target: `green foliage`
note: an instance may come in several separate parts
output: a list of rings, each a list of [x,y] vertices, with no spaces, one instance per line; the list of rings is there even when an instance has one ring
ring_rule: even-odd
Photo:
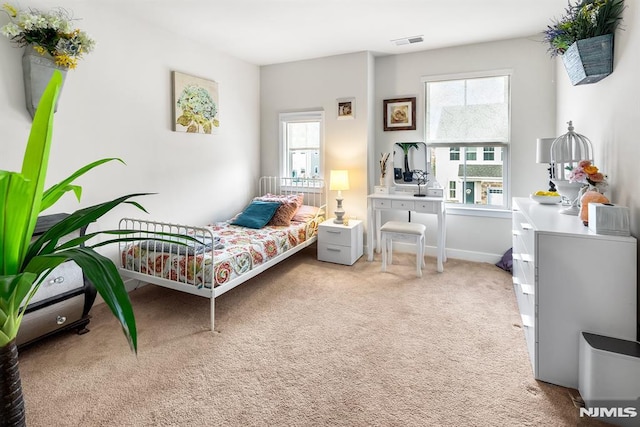
[[[549,45],[548,51],[551,56],[562,55],[575,41],[614,33],[622,19],[622,14],[625,7],[624,0],[581,0],[572,5],[570,0],[564,14],[560,19],[553,20],[551,25],[543,32],[545,40]]]
[[[43,192],[47,170],[52,132],[54,107],[62,82],[61,74],[56,71],[50,81],[37,108],[24,157],[21,173],[0,170],[0,348],[8,345],[17,335],[24,312],[19,306],[25,307],[37,291],[43,278],[58,265],[68,260],[73,260],[82,268],[85,275],[94,285],[120,323],[133,351],[137,351],[137,334],[134,314],[123,282],[114,263],[109,259],[96,252],[94,248],[109,243],[133,241],[126,230],[109,230],[101,232],[117,237],[91,246],[87,242],[99,233],[94,233],[60,244],[61,238],[88,225],[123,203],[131,204],[144,211],[138,203],[130,199],[144,194],[131,194],[103,203],[78,210],[52,227],[36,239],[32,238],[38,216],[42,210],[52,206],[64,193],[72,190],[79,199],[82,188],[71,184],[75,179],[97,166],[118,159],[110,158],[94,162],[78,170],[66,179]],[[163,238],[150,237],[155,241]]]
[[[408,155],[410,148],[414,148],[417,149],[419,148],[417,143],[414,142],[410,143],[395,143],[401,147],[405,156]]]

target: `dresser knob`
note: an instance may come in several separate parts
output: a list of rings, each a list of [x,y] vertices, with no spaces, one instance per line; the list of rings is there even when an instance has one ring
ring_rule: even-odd
[[[66,316],[57,316],[57,317],[56,321],[58,325],[61,325],[65,323],[67,319]]]
[[[60,276],[50,280],[49,283],[50,284],[59,284],[64,282],[64,277],[62,276]]]

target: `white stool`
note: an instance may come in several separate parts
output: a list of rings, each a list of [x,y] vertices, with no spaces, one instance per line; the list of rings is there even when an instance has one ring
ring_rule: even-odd
[[[418,277],[422,277],[422,269],[425,265],[424,260],[425,232],[426,226],[422,224],[416,223],[396,221],[388,221],[380,228],[381,236],[382,260],[382,271],[386,272],[387,263],[392,264],[392,245],[394,239],[409,241],[413,241],[416,245],[416,271]]]

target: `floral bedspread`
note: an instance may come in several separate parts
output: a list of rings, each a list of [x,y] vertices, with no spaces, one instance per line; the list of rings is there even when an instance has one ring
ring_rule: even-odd
[[[178,254],[149,250],[138,244],[129,245],[122,251],[122,264],[126,269],[179,282],[191,284],[199,288],[205,287],[210,288],[212,276],[216,286],[224,284],[317,235],[318,225],[325,218],[319,217],[307,222],[292,222],[289,227],[279,226],[268,226],[261,229],[252,229],[229,224],[229,221],[212,224],[206,227],[212,230],[216,244],[216,249],[198,254]]]

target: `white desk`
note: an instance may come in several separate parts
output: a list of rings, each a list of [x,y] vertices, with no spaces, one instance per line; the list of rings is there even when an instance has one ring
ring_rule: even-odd
[[[443,272],[443,264],[446,260],[445,247],[446,227],[445,223],[446,219],[446,215],[444,201],[444,197],[416,197],[411,194],[405,193],[383,194],[377,193],[368,195],[368,223],[371,227],[367,235],[367,245],[368,261],[373,261],[373,257],[374,243],[376,252],[380,253],[380,240],[381,210],[401,210],[410,212],[427,213],[437,215],[437,272]],[[374,235],[373,230],[375,230],[375,242],[373,241]]]

